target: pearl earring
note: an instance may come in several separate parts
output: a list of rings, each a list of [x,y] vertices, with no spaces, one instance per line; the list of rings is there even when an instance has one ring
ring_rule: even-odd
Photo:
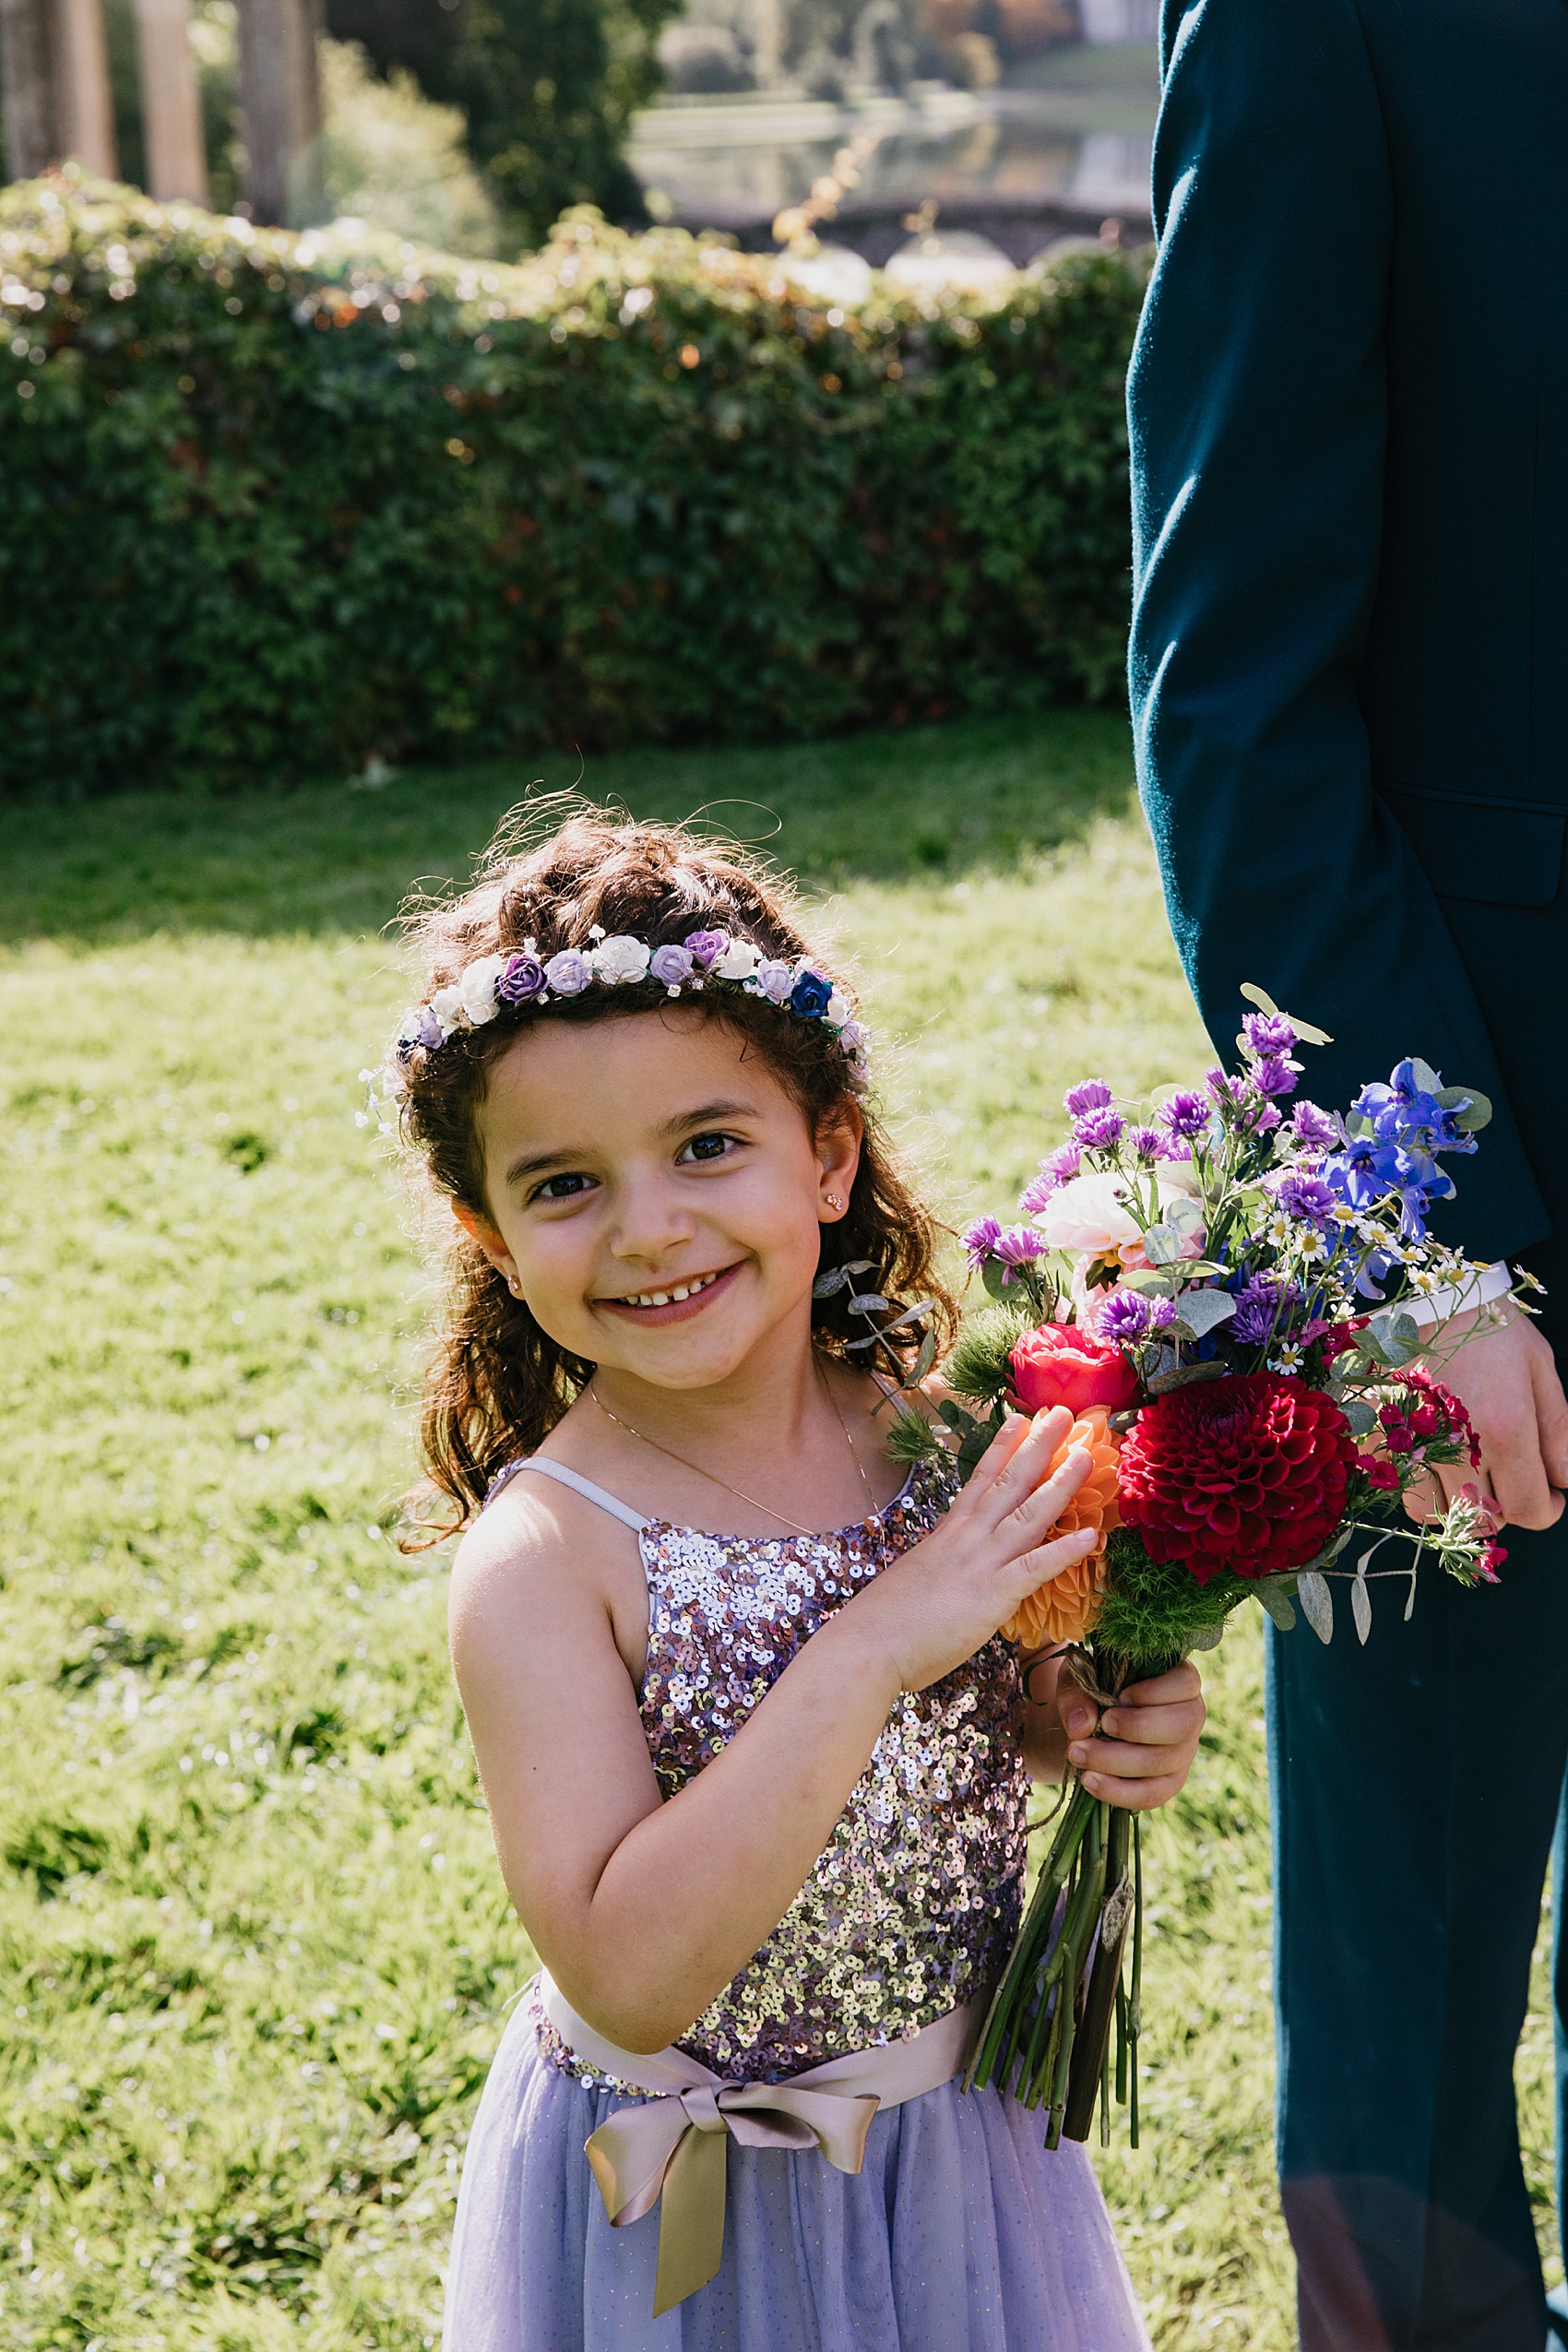
[[[835,1211],[842,1210],[844,1204],[840,1196],[836,1194],[829,1194],[825,1196],[826,1206]]]

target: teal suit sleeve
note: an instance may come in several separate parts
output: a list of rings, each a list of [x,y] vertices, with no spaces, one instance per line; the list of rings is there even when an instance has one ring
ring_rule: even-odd
[[[1358,687],[1377,589],[1388,408],[1385,337],[1395,205],[1383,111],[1355,0],[1167,0],[1154,191],[1158,255],[1128,382],[1134,503],[1134,611],[1130,670],[1139,776],[1179,949],[1211,1036],[1223,1047],[1236,1035],[1242,981],[1260,981],[1282,1004],[1335,1033],[1332,1051],[1306,1052],[1305,1091],[1333,1108],[1410,1051],[1491,1095],[1498,1113],[1475,1158],[1454,1163],[1461,1196],[1449,1230],[1479,1256],[1510,1256],[1550,1232],[1469,979],[1431,885],[1373,783]]]

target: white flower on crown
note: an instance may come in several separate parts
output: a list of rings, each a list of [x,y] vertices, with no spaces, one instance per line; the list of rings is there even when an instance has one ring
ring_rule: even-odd
[[[825,1010],[824,1018],[837,1028],[842,1028],[854,1019],[853,1007],[850,999],[836,986]]]
[[[448,987],[437,991],[430,1001],[430,1010],[441,1027],[444,1041],[459,1027],[462,1009],[462,994],[459,987]]]
[[[606,939],[594,952],[592,959],[596,972],[601,980],[613,984],[623,984],[641,980],[647,974],[652,952],[647,944],[629,935],[617,935]]]
[[[761,959],[758,948],[744,940],[732,940],[723,955],[717,959],[711,968],[716,977],[735,981],[743,981],[754,976]]]
[[[474,1027],[481,1026],[495,1017],[499,1008],[495,982],[506,968],[509,957],[491,955],[467,967],[461,976],[458,991],[463,1010]]]

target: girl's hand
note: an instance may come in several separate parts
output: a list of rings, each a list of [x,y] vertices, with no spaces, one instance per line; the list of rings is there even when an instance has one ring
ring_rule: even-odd
[[[1107,1709],[1096,1732],[1094,1705],[1079,1692],[1064,1684],[1058,1686],[1058,1710],[1067,1743],[1066,1757],[1091,1795],[1128,1811],[1148,1810],[1168,1802],[1182,1788],[1195,1756],[1206,1716],[1200,1675],[1189,1659],[1159,1677],[1128,1686],[1113,1707]]]
[[[1011,1414],[940,1524],[861,1592],[833,1621],[845,1637],[873,1645],[888,1667],[896,1690],[919,1690],[948,1674],[982,1646],[1029,1594],[1095,1547],[1095,1531],[1085,1528],[1052,1541],[1050,1530],[1093,1467],[1087,1451],[1074,1447],[1054,1477],[1048,1475],[1052,1457],[1072,1426],[1072,1414],[1061,1407],[1033,1418]]]

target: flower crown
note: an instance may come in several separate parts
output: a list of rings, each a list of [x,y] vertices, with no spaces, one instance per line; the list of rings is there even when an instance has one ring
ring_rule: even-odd
[[[607,937],[600,926],[592,927],[588,950],[566,948],[541,961],[530,939],[520,953],[487,956],[465,967],[455,983],[435,992],[428,1003],[407,1013],[398,1029],[396,1049],[398,1061],[407,1063],[416,1048],[436,1052],[454,1034],[481,1028],[503,1013],[525,1011],[576,998],[591,988],[658,983],[670,999],[716,987],[763,1000],[799,1019],[823,1022],[844,1053],[852,1087],[863,1089],[869,1068],[869,1038],[847,994],[805,957],[790,962],[767,956],[755,944],[720,929],[695,932],[681,944],[653,944],[626,933]]]

